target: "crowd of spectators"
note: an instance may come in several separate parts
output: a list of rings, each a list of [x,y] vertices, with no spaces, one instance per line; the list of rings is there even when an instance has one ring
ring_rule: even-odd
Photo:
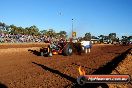
[[[58,39],[44,35],[34,36],[36,35],[28,35],[16,34],[18,35],[14,34],[8,34],[0,33],[0,43],[28,43],[41,42],[46,42],[46,43],[50,41],[55,40],[55,41]]]

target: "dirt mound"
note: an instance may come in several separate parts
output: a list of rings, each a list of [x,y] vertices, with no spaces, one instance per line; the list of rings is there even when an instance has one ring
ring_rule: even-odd
[[[119,64],[117,68],[114,68],[116,69],[112,71],[112,74],[129,74],[132,78],[132,49],[131,49],[124,60],[121,62]],[[132,80],[130,83],[126,84],[109,84],[109,88],[132,88]]]

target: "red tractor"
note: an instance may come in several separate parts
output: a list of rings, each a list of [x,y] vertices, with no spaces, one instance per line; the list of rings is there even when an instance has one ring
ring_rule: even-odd
[[[81,54],[82,50],[83,52],[82,48],[81,43],[78,43],[68,42],[62,41],[64,42],[52,43],[49,45],[47,46],[49,47],[44,47],[40,49],[41,56],[51,56],[56,54],[60,54],[65,56],[69,56],[73,54],[73,52],[76,53]]]
[[[61,43],[53,44],[48,45],[48,47],[44,47],[41,49],[40,50],[41,56],[51,56],[57,54],[61,54],[67,56],[68,56],[72,55],[73,51],[73,44],[70,42],[59,42]]]
[[[87,53],[87,49],[89,49],[90,51],[91,45],[90,41],[86,41],[78,42],[76,40],[76,42],[72,40],[69,42],[63,41],[65,40],[59,40],[61,41],[55,43],[51,43],[47,46],[49,47],[45,47],[41,49],[40,48],[41,56],[51,56],[57,54],[66,55],[64,56],[69,56],[73,54],[73,52],[79,54],[83,53],[81,52]]]

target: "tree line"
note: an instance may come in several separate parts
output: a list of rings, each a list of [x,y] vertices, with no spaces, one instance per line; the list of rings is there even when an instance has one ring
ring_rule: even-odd
[[[121,39],[119,39],[119,36],[118,38],[116,33],[110,33],[107,35],[100,35],[97,37],[93,35],[93,37],[90,32],[88,34],[87,32],[83,38],[83,39],[87,40],[96,39],[101,43],[107,42],[106,43],[120,42],[121,40],[121,42],[124,41],[132,41],[132,36],[121,36]]]

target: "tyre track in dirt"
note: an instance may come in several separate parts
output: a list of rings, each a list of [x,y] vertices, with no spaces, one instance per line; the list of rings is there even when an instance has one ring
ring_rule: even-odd
[[[107,65],[102,66],[95,70],[92,74],[111,74],[113,70],[114,72],[115,70],[119,64],[120,63],[125,59],[127,55],[132,49],[132,48],[129,48],[129,49],[117,56],[112,60],[109,62],[105,64]],[[97,83],[91,84],[86,84],[82,86],[81,86],[76,83],[75,84],[75,85],[71,87],[74,88],[99,88],[97,87],[105,88],[109,88],[109,86],[105,83],[99,83],[95,84]],[[125,88],[127,87],[125,86],[124,86]],[[132,75],[131,73],[130,75]],[[119,85],[118,86],[119,88]]]

